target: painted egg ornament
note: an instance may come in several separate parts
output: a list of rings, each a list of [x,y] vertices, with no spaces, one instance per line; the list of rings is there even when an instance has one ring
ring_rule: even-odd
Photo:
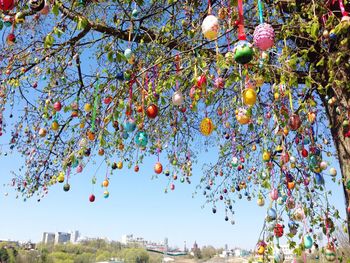
[[[44,128],[40,128],[39,131],[39,136],[41,137],[45,137],[47,134],[47,130]]]
[[[212,134],[210,133],[212,133],[214,129],[214,125],[211,119],[207,117],[203,119],[200,124],[200,131],[203,135],[208,136]]]
[[[325,183],[325,181],[323,175],[319,173],[316,173],[315,176],[315,180],[316,184],[320,185],[324,185]]]
[[[109,196],[109,191],[105,190],[103,194],[104,199],[105,198],[108,198]]]
[[[81,173],[83,170],[83,166],[82,165],[78,165],[76,169],[76,173]]]
[[[45,3],[44,7],[40,12],[40,14],[44,15],[48,15],[50,11],[50,6],[48,2],[46,0]]]
[[[225,82],[223,78],[219,77],[217,77],[216,79],[215,77],[214,83],[214,87],[218,89],[220,89],[224,88]]]
[[[0,10],[5,11],[11,10],[13,9],[15,5],[15,1],[13,0],[3,0],[1,1],[0,2]]]
[[[57,121],[55,120],[54,120],[51,125],[52,130],[57,131],[59,129],[59,125]]]
[[[337,170],[333,167],[331,167],[329,171],[329,174],[333,177],[335,177],[337,174]]]
[[[159,162],[157,162],[154,167],[154,170],[156,174],[158,174],[162,173],[163,169],[163,167],[161,163]]]
[[[243,92],[243,101],[245,105],[252,106],[255,104],[257,98],[257,94],[255,90],[252,88],[246,88]]]
[[[202,27],[201,25],[203,35],[209,40],[213,40],[217,38],[218,33],[219,29],[219,23],[218,18],[213,15],[209,15],[203,20]]]
[[[270,193],[270,196],[271,200],[277,200],[278,198],[278,190],[277,189],[273,189]]]
[[[133,9],[132,13],[132,17],[136,18],[139,14],[139,10],[135,8],[136,9]]]
[[[263,255],[265,251],[266,245],[267,244],[263,241],[260,241],[257,245],[257,252],[259,255]]]
[[[265,23],[261,24],[259,24],[255,29],[254,31],[253,38],[254,43],[259,49],[264,51],[270,48],[274,45],[274,39],[275,35],[273,27],[269,24]]]
[[[6,41],[8,45],[12,45],[15,44],[16,40],[16,36],[12,33],[11,33],[7,36]]]
[[[289,119],[289,125],[291,130],[295,131],[299,129],[302,123],[300,118],[299,115],[295,114],[293,114]]]
[[[53,107],[56,112],[59,112],[62,108],[62,104],[58,101],[54,103]]]
[[[146,132],[144,131],[140,131],[136,134],[135,138],[135,142],[138,146],[142,147],[146,147],[146,146],[148,142],[148,136]]]
[[[277,218],[277,214],[275,209],[271,208],[268,210],[267,217],[268,221],[271,221],[276,219]]]
[[[313,245],[313,240],[310,235],[305,235],[303,239],[304,245],[304,246],[306,249],[310,249]]]
[[[105,179],[102,184],[103,187],[108,187],[109,185],[109,180]]]
[[[284,226],[280,224],[276,224],[274,228],[274,232],[275,236],[279,238],[283,236],[284,231],[283,230]]]
[[[92,202],[96,201],[95,200],[95,195],[91,194],[89,197],[89,201]]]
[[[246,64],[250,62],[252,60],[254,53],[252,46],[248,41],[244,40],[239,40],[235,45],[233,51],[234,55],[234,59],[237,63],[242,64]]]
[[[179,90],[178,90],[174,92],[172,96],[172,103],[176,106],[181,106],[183,104],[184,98],[182,92]]]
[[[294,211],[293,216],[294,220],[298,221],[302,221],[304,218],[304,210],[300,207],[299,207]]]
[[[63,187],[63,189],[66,193],[67,192],[70,190],[70,184],[66,183]]]
[[[172,182],[170,185],[170,189],[173,190],[175,189],[175,186]]]
[[[25,19],[25,14],[22,12],[18,12],[17,14],[16,12],[15,18],[15,22],[19,24],[22,23],[24,23]]]
[[[332,262],[336,260],[336,254],[335,249],[333,245],[328,245],[325,250],[325,257],[327,261]]]
[[[264,198],[260,197],[257,199],[257,205],[261,207],[262,206],[264,206],[265,202]]]
[[[152,119],[156,118],[158,114],[158,108],[155,104],[151,104],[150,107],[149,105],[146,111],[147,116]]]
[[[125,131],[129,132],[133,132],[136,128],[136,123],[134,119],[130,118],[128,119],[124,122],[124,127]]]
[[[132,58],[133,54],[132,50],[129,48],[127,48],[126,50],[125,48],[124,55],[128,60]]]
[[[285,258],[285,256],[282,250],[283,249],[275,249],[274,252],[274,263],[280,263],[284,262]]]
[[[243,108],[239,108],[236,112],[236,118],[238,122],[242,125],[248,124],[250,121],[250,116],[248,114],[247,110]]]

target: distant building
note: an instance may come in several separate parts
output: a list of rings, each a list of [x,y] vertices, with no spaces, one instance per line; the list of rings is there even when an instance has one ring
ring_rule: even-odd
[[[292,249],[290,249],[289,245],[280,245],[280,247],[284,255],[285,260],[288,261],[293,260],[294,258],[294,254]]]
[[[71,231],[70,234],[70,242],[74,244],[77,243],[80,236],[80,235],[79,231]]]
[[[54,233],[44,232],[43,235],[42,243],[47,244],[54,244],[55,240],[55,235]]]
[[[144,247],[146,246],[148,242],[143,238],[141,237],[134,237],[133,234],[128,234],[130,235],[123,235],[121,241],[122,244],[127,245],[135,245],[139,246]]]
[[[55,242],[53,243],[58,244],[63,244],[69,242],[71,238],[71,234],[70,233],[62,232],[56,232],[55,235]]]

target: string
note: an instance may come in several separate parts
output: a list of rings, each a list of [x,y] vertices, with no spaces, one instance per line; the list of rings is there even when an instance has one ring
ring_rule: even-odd
[[[238,9],[239,19],[238,32],[238,36],[239,40],[246,40],[246,36],[244,30],[244,24],[243,7],[243,0],[238,0]]]
[[[259,0],[258,1],[259,16],[260,24],[263,24],[264,20],[263,22],[263,9],[262,2],[263,1]]]
[[[93,133],[95,129],[95,125],[96,113],[98,105],[98,100],[99,96],[98,94],[99,86],[99,82],[98,80],[95,86],[94,95],[94,107],[93,105],[92,119],[91,130]]]

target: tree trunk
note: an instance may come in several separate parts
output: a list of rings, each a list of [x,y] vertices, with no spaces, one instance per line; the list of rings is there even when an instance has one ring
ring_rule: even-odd
[[[349,120],[350,93],[343,88],[338,94],[332,94],[337,98],[337,102],[333,105],[330,105],[325,97],[321,95],[321,98],[325,107],[331,127],[331,133],[337,153],[340,168],[341,172],[343,192],[344,193],[347,224],[349,242],[350,244],[350,214],[347,208],[350,206],[349,199],[350,195],[350,191],[346,189],[346,184],[350,178],[350,137],[346,137],[345,135],[350,129],[350,127],[344,127],[342,124],[344,120]],[[340,107],[340,114],[336,112],[336,107]]]

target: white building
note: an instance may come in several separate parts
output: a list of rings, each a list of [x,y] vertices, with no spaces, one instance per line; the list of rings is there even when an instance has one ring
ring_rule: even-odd
[[[80,236],[80,235],[79,231],[71,231],[70,234],[70,242],[74,244],[77,243]]]
[[[121,239],[121,243],[125,245],[127,245],[134,244],[139,245],[143,247],[146,246],[147,242],[144,238],[138,237],[134,237],[133,234],[128,234],[130,235],[123,235]]]
[[[55,235],[55,242],[53,243],[58,244],[63,244],[69,242],[71,239],[71,235],[70,233],[60,232],[56,232]]]
[[[53,244],[55,240],[55,234],[53,233],[45,232],[44,231],[43,236],[42,242],[45,244]]]

